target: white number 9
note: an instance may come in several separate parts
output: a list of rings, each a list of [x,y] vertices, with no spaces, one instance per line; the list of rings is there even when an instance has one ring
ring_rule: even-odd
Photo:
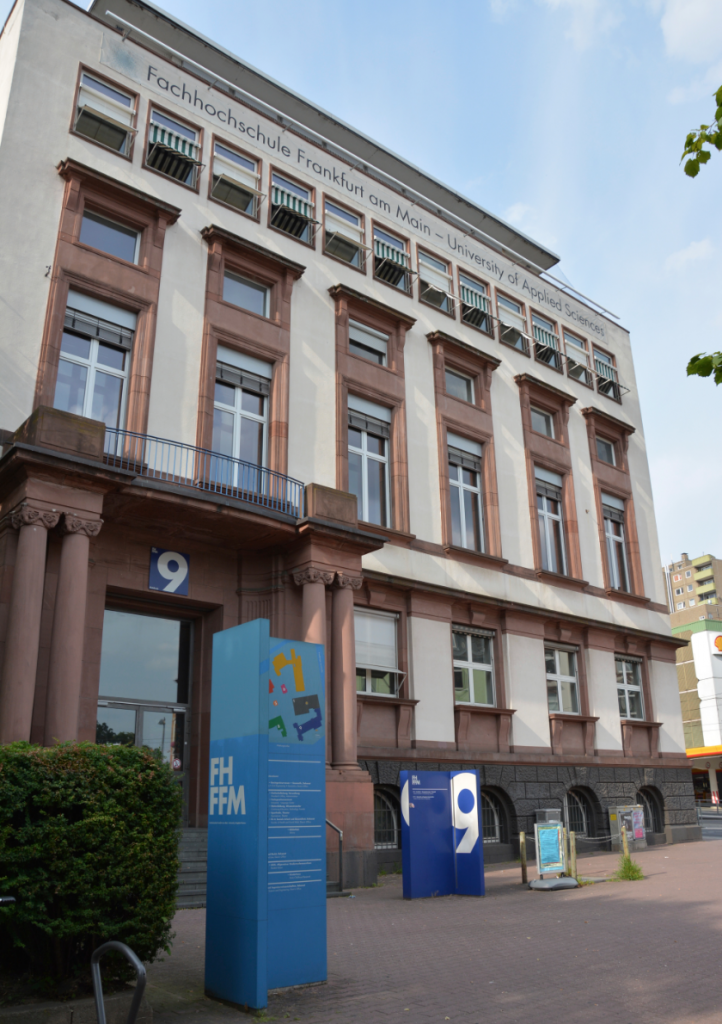
[[[163,588],[163,592],[174,593],[187,577],[189,569],[187,559],[180,552],[166,551],[159,556],[157,563],[157,568],[160,575],[169,581],[167,585]],[[178,567],[174,569],[169,566],[174,561]]]

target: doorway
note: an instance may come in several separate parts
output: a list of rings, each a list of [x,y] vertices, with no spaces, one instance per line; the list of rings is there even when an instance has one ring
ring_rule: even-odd
[[[183,824],[187,824],[187,790],[190,724],[192,621],[175,619],[108,608],[104,614],[96,735],[96,743],[112,745],[121,744],[148,748],[160,752],[163,761],[170,765],[184,795]]]

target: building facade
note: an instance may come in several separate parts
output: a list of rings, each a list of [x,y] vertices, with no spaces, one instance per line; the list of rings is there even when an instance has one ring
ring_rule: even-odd
[[[722,563],[712,555],[703,555],[690,559],[687,553],[683,553],[679,561],[671,563],[663,568],[672,627],[698,621],[702,619],[719,619],[722,611],[718,596],[722,591]]]
[[[651,841],[680,841],[698,837],[656,530],[629,336],[607,312],[553,280],[554,253],[145,2],[94,3],[87,13],[61,0],[18,0],[0,37],[0,225],[14,252],[3,273],[0,498],[0,741],[92,739],[160,747],[184,786],[187,826],[206,826],[208,722],[214,632],[258,617],[269,618],[273,635],[326,644],[328,817],[344,831],[348,880],[372,878],[379,863],[399,861],[398,770],[472,765],[481,771],[486,857],[507,857],[538,808],[563,807],[570,826],[597,845],[609,839],[607,807],[642,799]]]

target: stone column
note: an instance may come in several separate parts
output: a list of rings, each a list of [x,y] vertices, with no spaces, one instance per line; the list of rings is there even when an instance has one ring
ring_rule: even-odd
[[[83,519],[71,514],[65,514],[62,528],[63,536],[51,644],[44,735],[44,745],[49,746],[58,741],[77,740],[85,630],[85,617],[87,597],[89,547],[90,538],[98,535],[102,526],[102,519]]]
[[[11,524],[19,532],[8,618],[2,680],[0,684],[0,744],[30,739],[36,679],[47,545],[47,531],[57,525],[60,515],[57,511],[37,509],[24,505],[11,514]]]
[[[295,584],[303,587],[302,602],[302,639],[306,642],[316,643],[326,645],[326,604],[325,587],[333,582],[334,572],[328,572],[312,567],[292,573]]]
[[[333,767],[340,769],[358,769],[356,710],[356,664],[353,591],[360,588],[363,581],[361,577],[352,577],[338,572],[333,593],[332,620],[332,705]]]

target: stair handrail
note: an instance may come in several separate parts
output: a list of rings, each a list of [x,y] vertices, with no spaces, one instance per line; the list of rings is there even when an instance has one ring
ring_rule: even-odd
[[[340,892],[344,892],[343,877],[343,830],[341,829],[328,819],[326,819],[326,824],[332,828],[338,835],[339,839],[339,882]]]
[[[136,971],[136,987],[127,1018],[126,1024],[135,1024],[138,1012],[143,996],[146,984],[146,971],[145,967],[136,954],[126,945],[118,941],[108,941],[96,949],[91,956],[91,971],[98,1024],[107,1024],[106,1018],[99,960],[107,951],[114,950],[121,952],[129,961]]]

